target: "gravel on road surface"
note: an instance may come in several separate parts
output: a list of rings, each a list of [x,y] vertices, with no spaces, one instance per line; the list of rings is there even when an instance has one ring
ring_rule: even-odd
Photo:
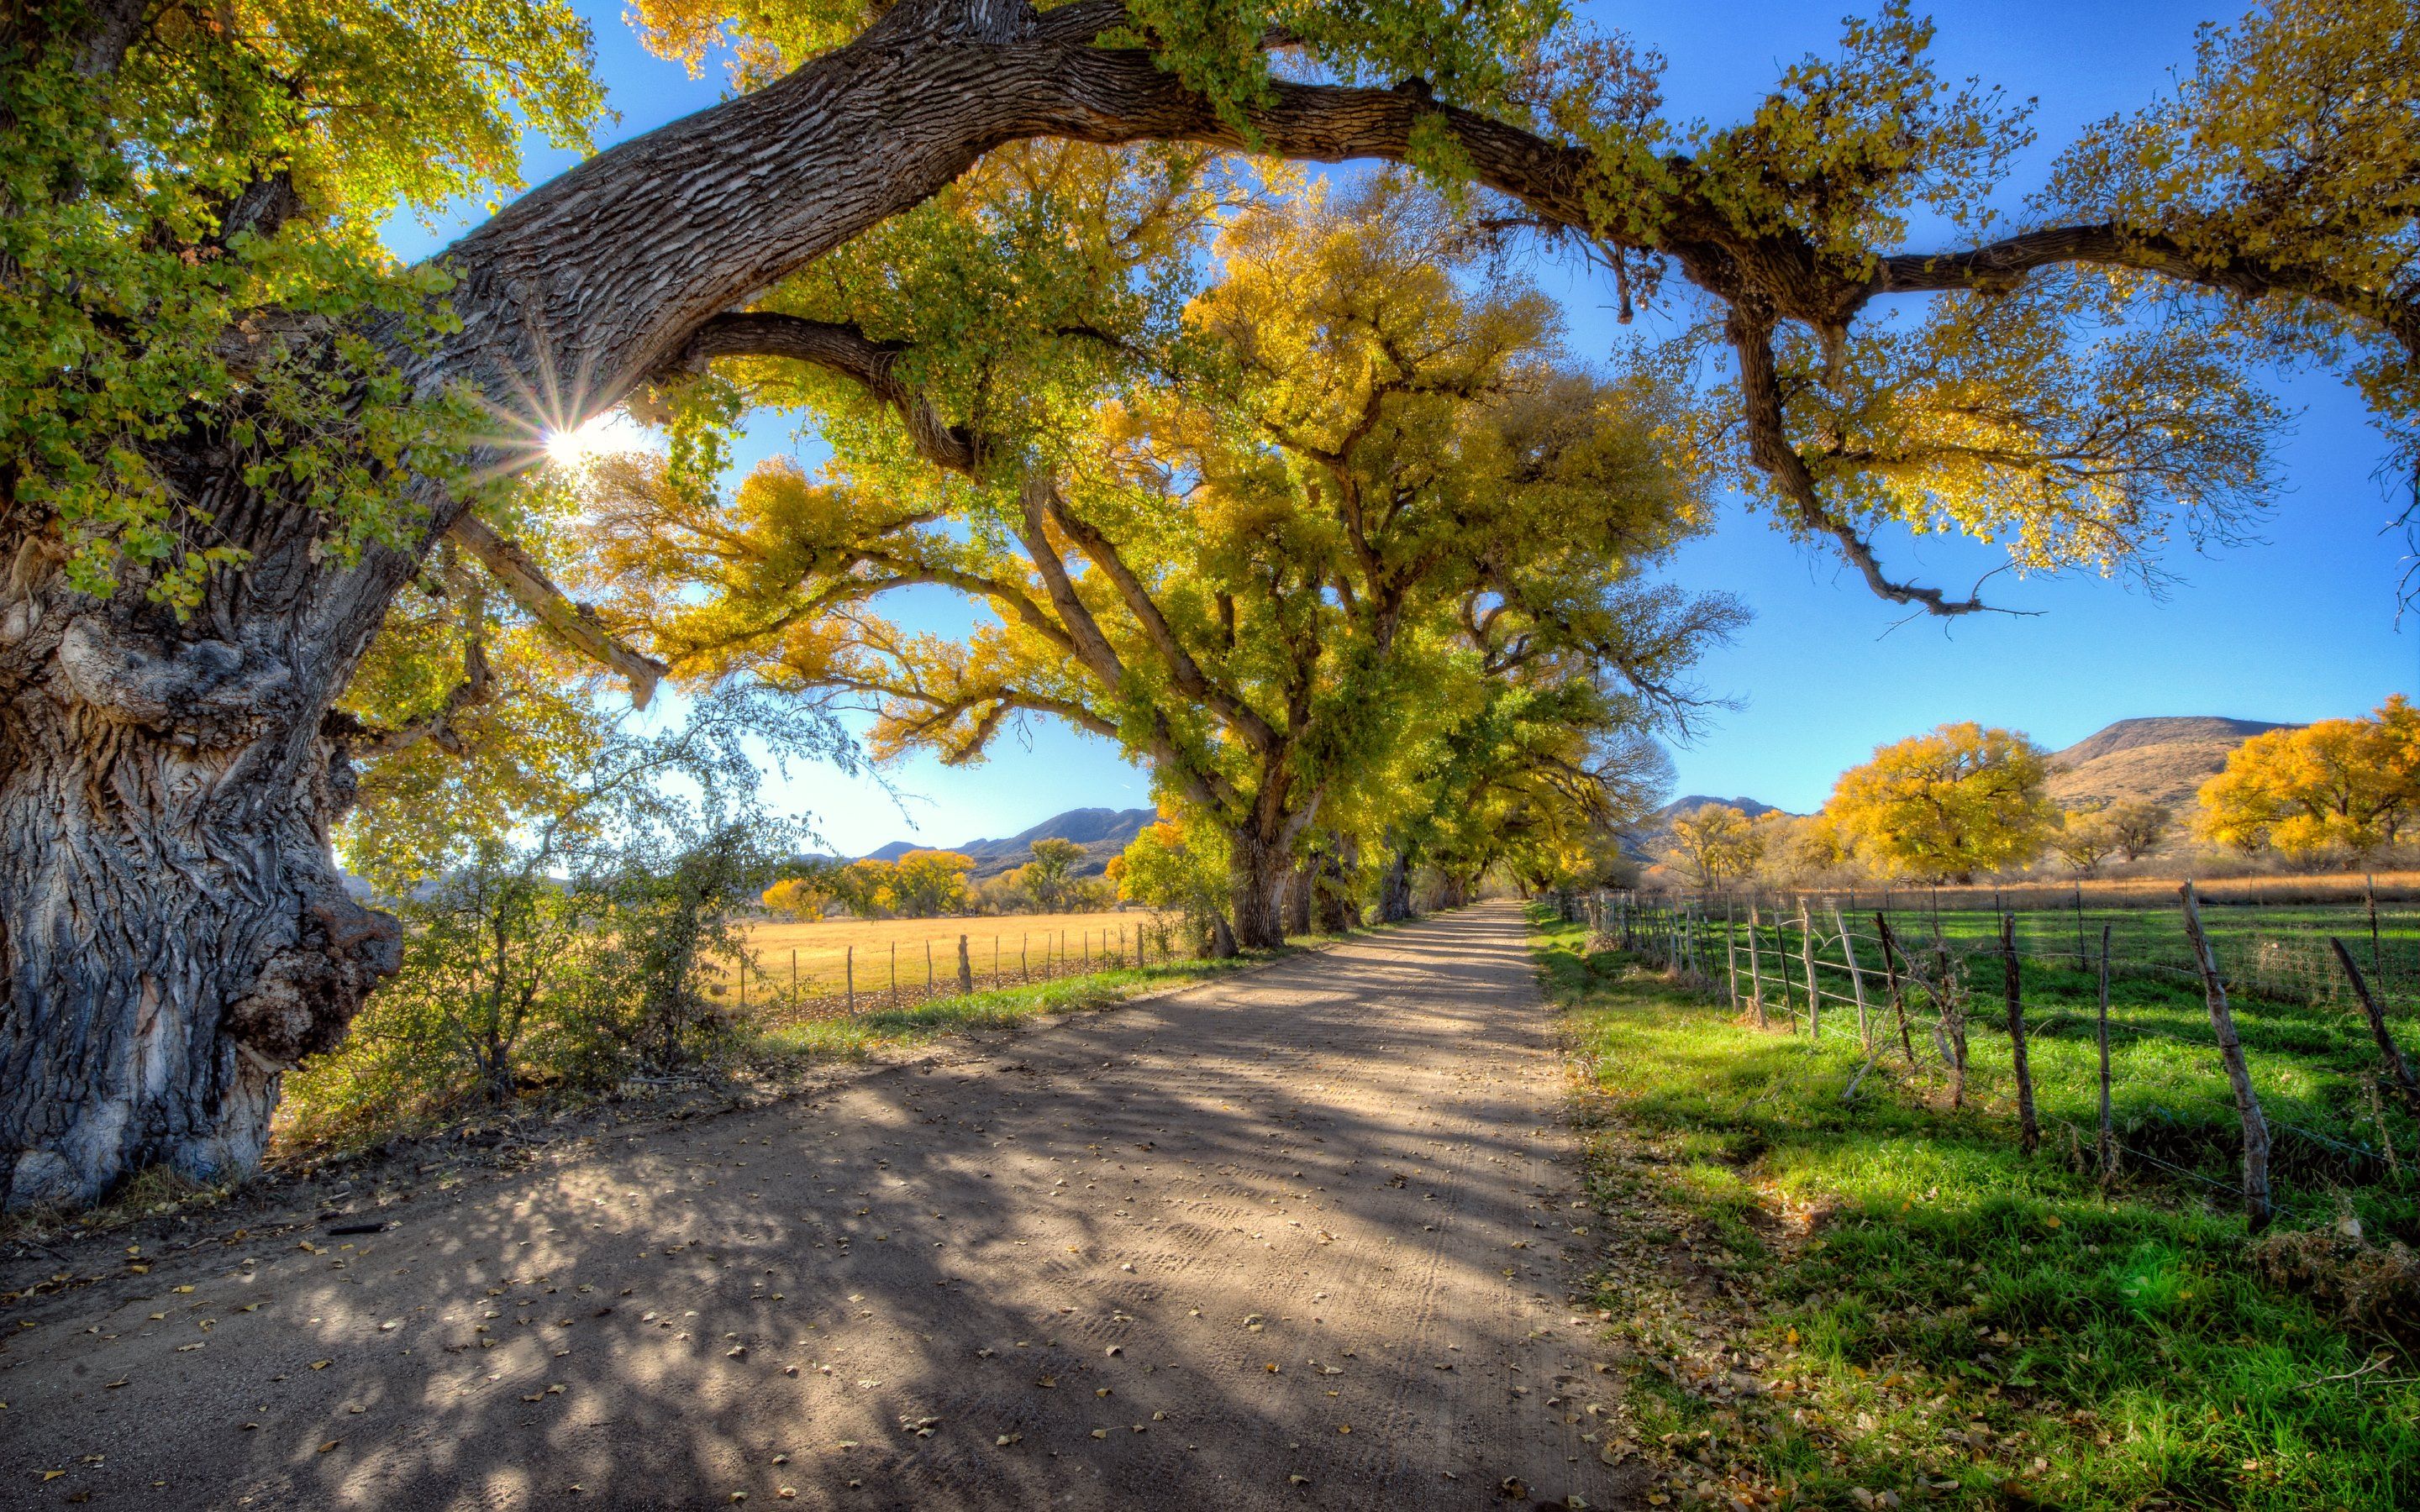
[[[284,1238],[213,1249],[0,1323],[0,1504],[225,1508],[824,1507],[1385,1508],[1620,1504],[1633,1487],[1596,1452],[1616,1378],[1595,1368],[1598,1320],[1571,1304],[1590,1247],[1551,1013],[1537,992],[1517,906],[1496,903],[1385,931],[1179,994],[862,1075],[809,1100],[611,1135],[572,1160],[382,1208],[384,1233]]]

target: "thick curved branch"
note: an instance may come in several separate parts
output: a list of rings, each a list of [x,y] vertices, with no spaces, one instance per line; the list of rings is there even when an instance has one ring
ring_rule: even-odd
[[[1044,498],[1049,518],[1107,574],[1168,668],[1172,687],[1213,710],[1257,750],[1269,751],[1280,745],[1276,732],[1256,710],[1211,682],[1180,640],[1149,590],[1104,533],[1076,516],[1053,488]]]
[[[1869,536],[1824,504],[1812,473],[1788,436],[1769,321],[1755,319],[1735,309],[1727,319],[1727,333],[1737,354],[1751,462],[1773,482],[1803,528],[1831,536],[1877,595],[1893,602],[1916,606],[1929,614],[1952,618],[1988,609],[1978,598],[1949,599],[1944,590],[1897,581],[1885,575]]]
[[[671,363],[650,378],[658,383],[675,374],[698,372],[713,359],[742,356],[778,358],[801,362],[853,381],[899,414],[919,455],[945,470],[971,475],[983,466],[985,449],[972,430],[948,422],[927,397],[894,376],[896,362],[908,349],[904,344],[876,342],[853,324],[820,321],[777,313],[747,312],[718,315],[699,328]]]
[[[2281,267],[2249,255],[2214,258],[2189,250],[2170,235],[2102,224],[2045,227],[2015,235],[1961,253],[1893,255],[1881,258],[1871,286],[1877,294],[1937,292],[1964,289],[2004,292],[2041,269],[2069,264],[2128,268],[2249,300],[2281,292],[2307,298],[2382,326],[2412,361],[2420,362],[2420,305],[2408,301],[2381,305],[2375,291],[2341,285],[2308,268]]]
[[[448,528],[448,536],[477,559],[535,618],[572,648],[624,677],[635,706],[644,708],[667,668],[622,643],[604,625],[592,609],[569,599],[520,547],[500,534],[474,515],[464,512]]]

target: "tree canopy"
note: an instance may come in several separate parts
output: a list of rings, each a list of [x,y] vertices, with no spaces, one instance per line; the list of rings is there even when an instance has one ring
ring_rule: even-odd
[[[1962,720],[1877,748],[1870,762],[1842,774],[1823,810],[1824,820],[1868,862],[1882,873],[1966,883],[1978,873],[2027,865],[2040,854],[2058,813],[2043,794],[2050,768],[2044,752],[2020,733]]]
[[[1784,531],[1838,552],[1884,597],[1937,615],[1979,611],[1980,594],[1907,580],[1887,561],[1903,532],[1958,532],[1993,542],[2019,570],[2156,574],[2164,541],[2241,531],[2268,499],[2279,408],[2257,380],[2276,363],[2344,375],[2378,417],[2397,477],[2420,464],[2413,117],[2420,44],[2402,0],[2270,0],[2206,38],[2169,92],[2079,133],[2029,196],[2006,177],[2029,124],[1993,90],[1939,76],[1928,23],[1887,3],[1728,123],[1672,119],[1651,55],[1546,4],[938,0],[769,7],[642,0],[646,41],[697,68],[728,63],[731,97],[519,194],[522,132],[582,147],[602,111],[584,25],[559,2],[80,0],[0,18],[0,938],[8,953],[0,1142],[10,1203],[90,1195],[133,1161],[211,1173],[255,1158],[283,1068],[333,1040],[399,956],[395,928],[348,896],[327,841],[362,794],[416,794],[499,815],[537,793],[484,795],[435,770],[438,754],[487,747],[543,776],[594,737],[555,659],[576,653],[648,692],[657,669],[556,585],[590,550],[523,485],[550,436],[632,398],[669,424],[656,547],[729,609],[773,612],[771,585],[900,572],[1030,604],[961,656],[881,644],[863,594],[796,620],[825,666],[873,655],[902,705],[894,734],[971,753],[1019,708],[1098,723],[1226,812],[1245,872],[1277,868],[1322,804],[1371,823],[1336,750],[1435,789],[1468,752],[1404,713],[1496,707],[1469,664],[1559,638],[1615,671],[1597,695],[1653,700],[1652,653],[1712,628],[1704,609],[1630,578],[1723,482],[1741,484]],[[1440,197],[1430,223],[1489,252],[1543,238],[1594,260],[1622,307],[1667,311],[1677,338],[1601,371],[1541,350],[1512,280],[1452,306],[1464,349],[1415,352],[1440,390],[1391,392],[1366,436],[1343,432],[1365,382],[1298,313],[1342,284],[1250,278],[1254,226],[1288,257],[1361,257],[1354,240],[1242,203],[1275,192],[1214,155],[1408,163]],[[726,563],[712,499],[735,417],[795,387],[845,461],[836,477],[750,480]],[[376,244],[385,216],[518,195],[434,260],[399,268]],[[190,1062],[163,1082],[130,1071],[138,1024],[178,1025]],[[1342,702],[1404,726],[1330,718],[1321,678],[1351,676],[1389,695]],[[1371,536],[1379,486],[1425,469],[1417,505]],[[1202,289],[1188,247],[1220,224],[1233,276]],[[847,534],[900,560],[795,564]],[[675,655],[774,638],[735,618]],[[43,925],[62,908],[113,926],[70,938]],[[678,619],[633,589],[625,624]],[[1330,665],[1259,656],[1317,638]],[[1228,597],[1256,655],[1222,650]],[[1580,436],[1555,421],[1579,413],[1627,416]]]

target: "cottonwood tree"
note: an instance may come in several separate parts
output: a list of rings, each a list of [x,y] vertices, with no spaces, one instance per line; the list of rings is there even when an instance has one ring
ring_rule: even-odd
[[[1978,873],[2023,866],[2037,858],[2051,837],[2059,813],[2044,794],[2049,769],[2046,754],[2022,733],[1961,720],[1877,748],[1871,760],[1839,777],[1821,816],[1856,856],[1880,872],[1957,883],[1971,882]]]
[[[1497,653],[1507,669],[1557,646],[1585,651],[1646,698],[1670,699],[1675,673],[1734,609],[1631,581],[1703,517],[1691,480],[1653,440],[1660,388],[1589,378],[1555,363],[1552,306],[1513,280],[1465,293],[1453,225],[1431,197],[1387,180],[1340,201],[1246,208],[1219,240],[1221,270],[1157,354],[1133,361],[1153,324],[1121,325],[1114,292],[1020,301],[1027,328],[896,349],[923,372],[965,372],[993,420],[982,428],[949,421],[926,389],[899,394],[903,424],[859,440],[845,432],[830,475],[816,481],[780,462],[758,471],[729,503],[683,491],[669,471],[634,459],[605,471],[597,504],[622,602],[646,607],[641,629],[684,675],[755,674],[784,687],[851,690],[876,701],[878,748],[929,747],[954,763],[979,758],[1013,715],[1040,714],[1109,736],[1151,764],[1163,790],[1224,830],[1232,871],[1231,927],[1244,949],[1280,943],[1280,887],[1322,808],[1405,735],[1461,659]],[[1090,214],[1110,178],[1094,162],[1000,183],[1001,202],[955,193],[933,212],[1064,227],[1127,285],[1136,270],[1118,256],[1178,218],[1171,207],[1197,193],[1166,168],[1160,192]],[[968,640],[903,634],[870,607],[884,594],[921,584],[955,588],[998,615]],[[1015,264],[955,257],[936,232],[952,280]],[[1105,388],[1085,392],[1081,353],[1106,349]],[[1174,238],[1149,259],[1175,264],[1192,249]]]
[[[2395,843],[2420,820],[2420,710],[2398,693],[2366,718],[2328,720],[2256,734],[2230,752],[2224,768],[2198,790],[2197,828],[2211,841],[2249,852],[2272,848],[2299,861],[2343,854],[2360,861]]]
[[[1666,859],[1686,870],[1699,887],[1713,888],[1726,880],[1745,878],[1753,872],[1763,855],[1765,837],[1748,814],[1735,806],[1709,803],[1674,816],[1669,826],[1670,842]]]
[[[2353,378],[2409,463],[2420,326],[2413,274],[2415,36],[2401,0],[2276,0],[2206,42],[2172,93],[2084,132],[2022,209],[1985,213],[2020,124],[1933,76],[1921,26],[1895,9],[1853,27],[1839,57],[1796,64],[1744,122],[1697,129],[1661,115],[1651,61],[1616,40],[1566,38],[1548,5],[1390,0],[1357,6],[927,0],[744,8],[654,0],[638,10],[656,45],[699,58],[728,42],[742,62],[728,101],[606,151],[513,203],[424,267],[395,269],[374,240],[387,213],[515,187],[522,126],[577,145],[600,105],[579,23],[546,0],[70,1],[0,16],[0,281],[10,339],[0,361],[0,1203],[86,1198],[139,1164],[218,1175],[256,1158],[282,1068],[334,1039],[397,955],[395,928],[345,896],[326,844],[351,795],[349,731],[330,717],[396,598],[445,538],[461,540],[567,640],[647,675],[478,521],[489,479],[530,465],[545,437],[611,407],[701,341],[726,357],[781,339],[736,319],[755,296],[932,195],[999,147],[1041,138],[1191,142],[1287,158],[1415,160],[1602,259],[1626,299],[1690,300],[1702,340],[1728,353],[1736,427],[1715,435],[1787,529],[1833,544],[1880,594],[1936,613],[1974,612],[1978,600],[1892,577],[1877,543],[1893,524],[2006,536],[2021,564],[2138,563],[2168,527],[2218,528],[2257,490],[2268,409],[2235,378],[2247,356],[2322,365]],[[1908,244],[1915,210],[1947,212],[1942,245]]]

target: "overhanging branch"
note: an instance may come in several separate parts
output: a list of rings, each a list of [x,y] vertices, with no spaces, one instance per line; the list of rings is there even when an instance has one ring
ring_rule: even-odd
[[[447,532],[450,537],[477,559],[524,608],[570,647],[624,677],[635,705],[644,708],[651,699],[658,682],[668,671],[664,665],[623,644],[604,625],[592,609],[568,598],[520,548],[467,511],[457,517]]]

